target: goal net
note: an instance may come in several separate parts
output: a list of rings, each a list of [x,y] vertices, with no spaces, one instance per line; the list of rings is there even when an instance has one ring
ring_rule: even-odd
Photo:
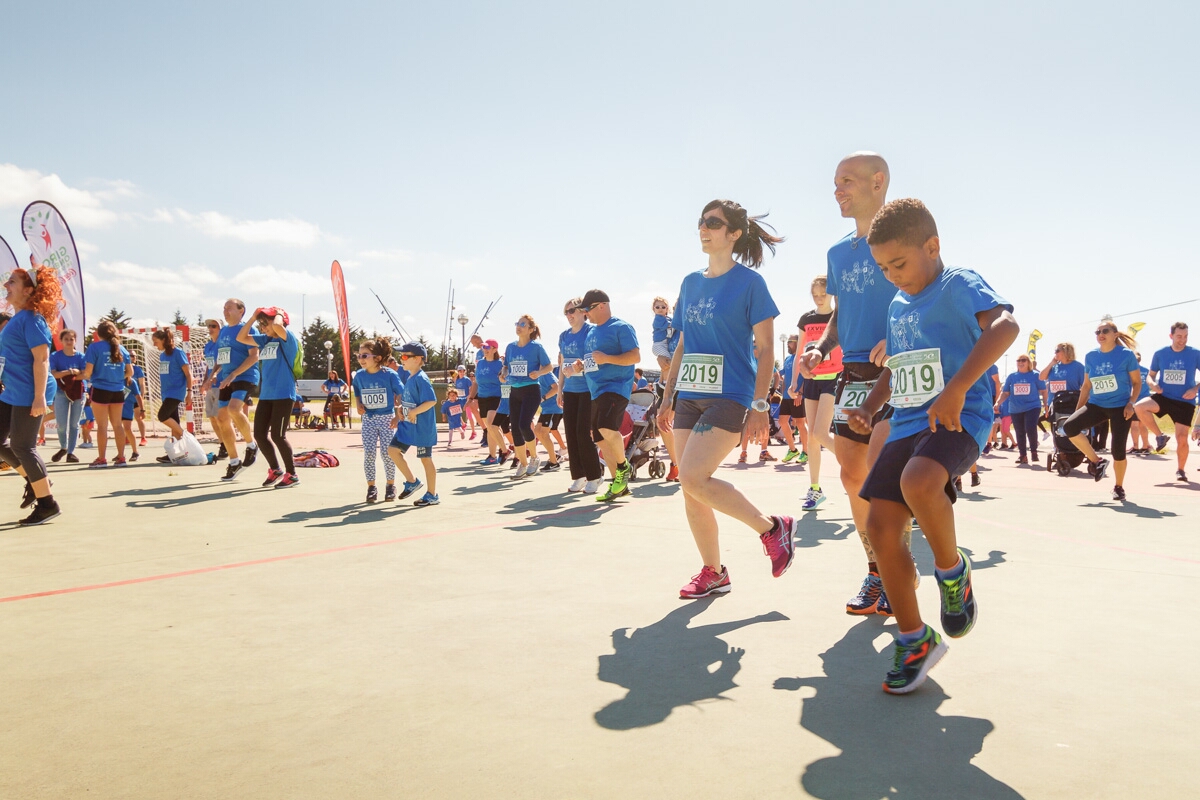
[[[152,340],[152,334],[160,328],[140,328],[121,331],[121,342],[130,353],[133,364],[140,367],[143,372],[145,419],[148,432],[156,436],[167,436],[168,432],[165,426],[158,421],[158,412],[162,403],[161,383],[158,364],[160,355]],[[203,349],[208,340],[207,330],[203,327],[177,326],[165,326],[161,329],[172,332],[175,347],[184,349],[188,356],[191,371],[193,388],[186,402],[180,409],[181,421],[186,429],[198,436],[204,432],[203,398],[199,390],[207,370]]]

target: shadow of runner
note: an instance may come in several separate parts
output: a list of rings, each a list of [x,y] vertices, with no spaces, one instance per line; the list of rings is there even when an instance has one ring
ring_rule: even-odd
[[[817,547],[824,541],[840,541],[849,537],[855,530],[851,519],[822,519],[812,512],[807,512],[802,516],[796,518],[799,524],[796,535],[792,538],[796,549]]]
[[[600,726],[613,730],[628,730],[662,723],[677,706],[692,705],[704,700],[728,699],[721,695],[736,686],[733,679],[739,670],[744,650],[730,647],[717,636],[751,624],[789,619],[777,611],[747,619],[690,628],[688,622],[708,607],[714,598],[684,604],[658,622],[630,633],[628,628],[618,629],[612,635],[614,654],[599,656],[598,679],[629,689],[627,695],[595,713],[594,718]]]
[[[882,798],[905,800],[1021,798],[1020,794],[971,763],[994,726],[988,719],[940,715],[936,710],[948,696],[932,678],[913,694],[901,697],[888,695],[879,687],[892,658],[890,643],[884,657],[876,653],[873,642],[882,630],[878,621],[869,618],[857,624],[822,656],[824,677],[776,679],[775,688],[792,691],[810,687],[816,694],[802,700],[800,726],[840,748],[842,754],[809,763],[799,781],[806,792],[824,800],[874,800]]]
[[[523,520],[526,524],[506,526],[505,530],[526,532],[541,530],[547,528],[571,528],[584,527],[598,524],[603,514],[616,507],[612,503],[601,504],[593,502],[592,504],[553,513],[537,515]]]
[[[1127,500],[1123,501],[1100,502],[1080,504],[1081,508],[1096,508],[1113,510],[1119,513],[1135,516],[1139,518],[1150,519],[1172,518],[1178,516],[1175,512],[1165,511],[1139,505]]]

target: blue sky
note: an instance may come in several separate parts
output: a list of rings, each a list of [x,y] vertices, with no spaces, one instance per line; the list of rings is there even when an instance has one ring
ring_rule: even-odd
[[[1014,303],[1023,331],[1040,328],[1047,343],[1069,338],[1086,351],[1098,318],[1200,297],[1186,241],[1197,205],[1189,167],[1200,115],[1195,82],[1200,66],[1191,37],[1200,20],[1196,4],[1014,3],[988,9],[974,3],[612,3],[604,4],[123,4],[119,10],[79,2],[42,10],[38,36],[13,28],[2,52],[8,120],[0,129],[0,233],[23,258],[19,211],[34,198],[58,203],[80,242],[91,318],[116,304],[141,322],[214,313],[231,293],[254,305],[278,304],[332,317],[328,264],[337,257],[346,269],[352,320],[370,329],[383,321],[367,288],[376,289],[409,330],[440,339],[448,280],[471,318],[503,294],[488,335],[506,341],[519,314],[531,312],[554,342],[564,299],[597,285],[611,293],[616,314],[638,325],[649,361],[650,299],[657,293],[673,299],[684,273],[704,266],[694,222],[706,201],[726,196],[769,218],[788,239],[763,271],[782,311],[778,331],[810,307],[808,281],[825,269],[825,250],[850,229],[832,201],[832,176],[839,157],[858,149],[879,150],[892,164],[892,197],[922,197],[938,219],[946,262],[975,268]],[[1117,319],[1149,323],[1138,341],[1167,344],[1166,326],[1176,318],[1200,320],[1194,304]]]

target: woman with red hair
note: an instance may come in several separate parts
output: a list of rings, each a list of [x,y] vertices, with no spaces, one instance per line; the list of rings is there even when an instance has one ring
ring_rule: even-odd
[[[36,525],[58,516],[61,510],[51,495],[45,465],[35,448],[41,420],[54,396],[55,385],[49,374],[49,356],[52,343],[51,325],[58,319],[61,290],[55,270],[44,264],[35,268],[13,270],[4,285],[7,300],[16,312],[5,328],[0,341],[0,367],[4,385],[0,398],[0,456],[27,480],[22,508],[35,505],[31,515],[19,521],[21,525]]]

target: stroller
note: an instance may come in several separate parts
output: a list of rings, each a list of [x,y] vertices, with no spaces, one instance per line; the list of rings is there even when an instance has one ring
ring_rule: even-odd
[[[655,384],[650,388],[633,392],[626,410],[626,415],[631,426],[629,434],[625,436],[626,447],[624,456],[632,469],[632,479],[636,480],[637,472],[642,465],[648,465],[648,473],[651,478],[662,478],[665,474],[666,470],[663,460],[659,457],[660,437],[656,419],[662,400],[662,384]],[[626,433],[622,425],[622,434]]]
[[[1056,471],[1060,477],[1067,477],[1075,467],[1079,466],[1084,460],[1084,456],[1072,442],[1062,432],[1062,425],[1074,412],[1080,396],[1080,392],[1064,390],[1056,393],[1050,410],[1049,417],[1053,433],[1053,447],[1047,458],[1047,471]]]

